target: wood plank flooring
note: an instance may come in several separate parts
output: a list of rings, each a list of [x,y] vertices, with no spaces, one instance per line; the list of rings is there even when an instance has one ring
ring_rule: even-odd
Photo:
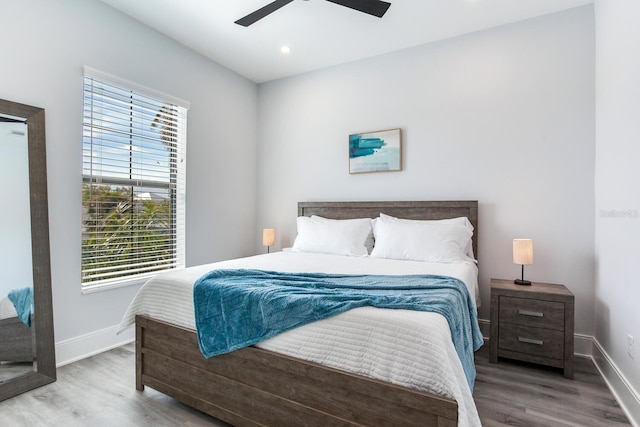
[[[158,392],[147,387],[144,392],[138,392],[135,388],[135,349],[132,343],[104,353],[58,368],[56,382],[4,401],[0,403],[0,427],[37,426],[92,427],[134,426],[149,427],[180,426],[223,426],[227,425]]]
[[[0,403],[0,427],[23,426],[89,426],[93,427],[112,426],[226,426],[226,424],[188,407],[148,387],[142,392],[135,391],[134,346],[130,344],[60,368],[56,382]],[[630,425],[590,360],[581,358],[575,359],[575,380],[567,380],[556,370],[515,362],[501,361],[496,366],[488,362],[488,346],[484,346],[476,355],[477,376],[474,395],[483,426],[615,426]]]
[[[629,422],[591,360],[586,358],[574,357],[574,381],[564,378],[560,369],[544,367],[527,363],[500,359],[498,364],[489,364],[489,348],[486,344],[474,355],[477,373],[473,396],[484,427],[503,426],[559,426],[630,426]]]

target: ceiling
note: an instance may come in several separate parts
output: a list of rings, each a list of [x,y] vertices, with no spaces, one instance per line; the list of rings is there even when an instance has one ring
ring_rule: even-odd
[[[383,18],[374,17],[324,0],[295,0],[249,27],[243,27],[234,23],[238,19],[268,4],[273,0],[102,0],[102,1],[203,55],[255,82],[260,83],[406,48],[592,3],[594,0],[386,0],[393,3]],[[284,44],[292,49],[288,55],[279,50]]]

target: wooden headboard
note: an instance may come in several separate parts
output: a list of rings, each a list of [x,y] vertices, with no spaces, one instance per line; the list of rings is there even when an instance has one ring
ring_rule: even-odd
[[[367,218],[376,218],[381,213],[400,218],[422,220],[431,220],[461,217],[467,217],[474,227],[474,233],[472,239],[473,250],[477,260],[478,257],[478,201],[379,201],[375,202],[298,202],[298,216],[307,216],[316,215],[333,219]]]

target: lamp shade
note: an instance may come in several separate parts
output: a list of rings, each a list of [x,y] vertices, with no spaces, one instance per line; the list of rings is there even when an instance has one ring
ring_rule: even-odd
[[[513,239],[513,262],[516,264],[526,265],[533,264],[533,243],[531,239]]]
[[[268,228],[270,229],[263,229],[263,235],[262,239],[264,247],[265,246],[271,246],[274,244],[275,240],[275,231],[276,230]]]

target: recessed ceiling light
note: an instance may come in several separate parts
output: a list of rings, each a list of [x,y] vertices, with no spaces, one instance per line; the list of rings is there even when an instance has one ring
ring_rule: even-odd
[[[291,52],[291,47],[285,45],[280,48],[281,53],[286,54],[292,53]]]

